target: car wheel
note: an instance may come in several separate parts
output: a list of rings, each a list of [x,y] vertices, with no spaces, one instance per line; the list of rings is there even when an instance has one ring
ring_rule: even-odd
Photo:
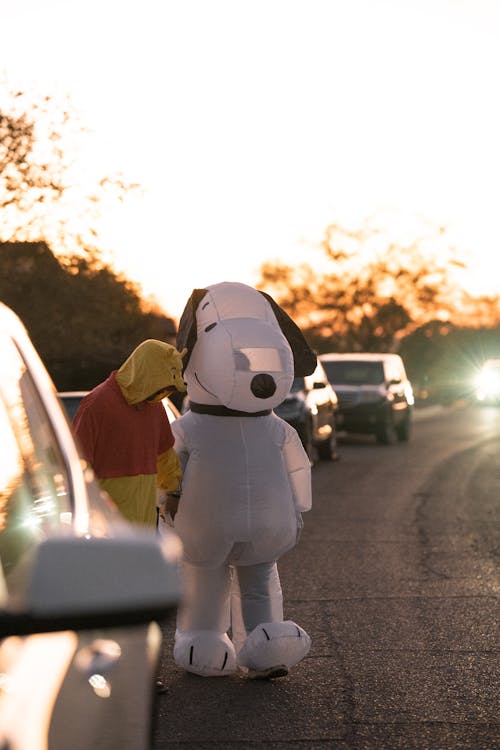
[[[327,440],[322,442],[317,447],[318,455],[320,460],[329,461],[334,461],[339,460],[340,456],[338,450],[338,446],[337,442],[336,433],[334,429],[333,429],[331,434]]]
[[[403,422],[397,428],[397,439],[401,442],[408,442],[410,435],[411,422],[409,413],[407,413],[404,418]]]
[[[314,444],[312,433],[312,424],[309,422],[307,422],[298,429],[298,433],[306,453],[312,466],[317,462],[318,454],[317,450]]]
[[[393,444],[397,441],[397,434],[393,418],[392,412],[387,411],[384,416],[384,420],[381,426],[377,429],[376,436],[377,443],[388,445]]]

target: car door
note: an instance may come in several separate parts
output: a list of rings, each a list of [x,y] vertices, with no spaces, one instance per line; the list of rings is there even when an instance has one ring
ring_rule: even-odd
[[[159,622],[167,615],[171,616],[180,597],[179,564],[182,546],[174,533],[160,541],[154,530],[137,529],[123,519],[109,499],[100,492],[91,472],[80,456],[48,374],[19,320],[0,302],[0,552],[0,747],[21,750],[82,750],[94,748],[146,750],[149,745],[155,671],[160,652],[162,636]]]
[[[313,420],[313,439],[317,442],[328,439],[334,427],[335,417],[330,385],[323,367],[318,361],[315,371],[304,379],[308,399]]]
[[[390,358],[385,363],[385,375],[388,391],[391,396],[391,402],[394,419],[394,423],[399,424],[405,418],[408,407],[405,388],[406,379],[404,371],[398,360]]]

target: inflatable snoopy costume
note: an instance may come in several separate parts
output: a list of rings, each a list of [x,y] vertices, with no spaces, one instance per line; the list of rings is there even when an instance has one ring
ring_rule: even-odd
[[[188,350],[184,358],[184,376],[191,409],[172,424],[175,446],[183,471],[182,493],[174,525],[184,545],[184,601],[179,609],[173,659],[185,670],[204,676],[225,676],[239,669],[250,677],[282,677],[308,653],[311,641],[307,633],[293,621],[283,621],[283,602],[276,561],[296,544],[302,527],[301,513],[311,508],[310,464],[296,431],[272,411],[288,395],[294,375],[304,376],[313,372],[317,360],[297,326],[269,295],[240,283],[224,282],[193,291],[180,320],[177,345]]]

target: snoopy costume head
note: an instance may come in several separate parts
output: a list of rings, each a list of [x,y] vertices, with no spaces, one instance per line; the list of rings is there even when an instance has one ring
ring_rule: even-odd
[[[190,402],[249,413],[257,413],[273,409],[284,400],[290,389],[294,377],[310,374],[316,366],[316,358],[297,326],[270,296],[244,284],[236,282],[224,282],[194,290],[180,319],[177,346],[188,350],[184,358],[184,377]]]

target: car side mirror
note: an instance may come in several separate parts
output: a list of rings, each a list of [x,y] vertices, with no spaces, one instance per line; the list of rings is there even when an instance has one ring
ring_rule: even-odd
[[[182,545],[175,532],[163,539],[147,529],[124,533],[119,537],[59,537],[49,538],[32,549],[16,567],[15,576],[16,596],[9,597],[5,583],[0,579],[0,638],[48,631],[93,629],[104,626],[131,624],[163,619],[178,603],[181,593],[179,568]]]

